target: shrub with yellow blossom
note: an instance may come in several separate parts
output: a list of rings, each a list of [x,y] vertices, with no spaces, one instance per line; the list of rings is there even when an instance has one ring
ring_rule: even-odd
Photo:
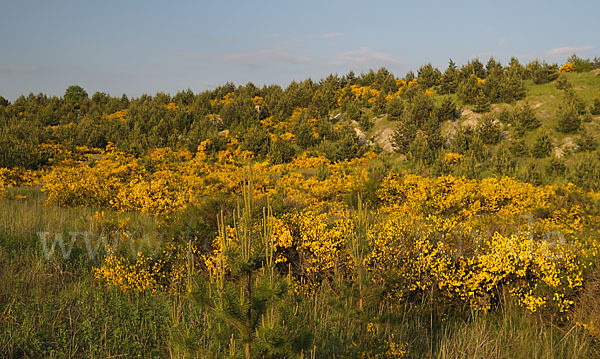
[[[561,73],[574,72],[575,70],[575,64],[571,62],[567,62],[559,68],[559,72]]]
[[[350,247],[357,234],[357,213],[346,205],[348,196],[361,190],[369,180],[368,161],[371,156],[332,163],[323,156],[303,154],[287,164],[272,165],[267,161],[253,163],[252,195],[257,201],[278,195],[286,205],[297,208],[272,218],[274,258],[278,265],[293,268],[293,278],[312,287],[335,274],[353,280],[356,266],[364,265],[373,281],[384,288],[388,298],[396,300],[432,291],[439,300],[465,303],[476,309],[489,310],[498,302],[500,293],[508,293],[530,311],[544,309],[566,312],[573,304],[574,296],[583,284],[583,276],[598,251],[589,236],[598,234],[593,225],[595,218],[576,201],[564,206],[568,197],[588,195],[572,187],[536,186],[505,177],[476,180],[446,176],[431,178],[408,174],[390,174],[382,180],[376,198],[381,204],[367,230],[367,249],[357,261]],[[139,159],[108,148],[97,161],[71,161],[51,168],[42,178],[43,188],[48,194],[48,202],[65,206],[86,205],[159,215],[167,215],[201,203],[205,198],[234,196],[244,188],[247,159],[234,138],[230,138],[226,149],[214,155],[207,153],[208,142],[202,142],[196,155],[184,150],[156,149]],[[159,264],[160,259],[139,258],[134,260],[119,257],[118,253],[102,266],[98,275],[108,282],[138,290],[143,287],[141,283],[153,288],[166,288],[182,279],[182,249],[175,245],[160,256],[170,264]],[[227,251],[235,251],[236,231],[230,228],[212,242],[214,253],[205,253],[203,263],[213,275],[225,269]],[[116,276],[140,270],[141,266],[148,266],[140,279],[116,280]],[[444,158],[450,163],[461,161],[462,155],[449,153]],[[326,167],[327,176],[316,175]]]

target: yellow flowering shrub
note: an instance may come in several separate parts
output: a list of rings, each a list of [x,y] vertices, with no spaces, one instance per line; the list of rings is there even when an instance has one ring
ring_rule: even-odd
[[[158,289],[158,285],[155,274],[152,270],[153,268],[151,258],[139,253],[135,261],[130,261],[124,256],[112,255],[113,253],[109,252],[109,256],[105,260],[102,266],[96,269],[94,274],[96,278],[118,287],[124,291],[132,290],[142,292],[149,291],[154,292]]]
[[[94,269],[94,276],[105,283],[119,288],[124,291],[146,292],[155,293],[159,291],[166,291],[174,293],[182,293],[185,289],[189,290],[191,274],[200,269],[200,262],[195,262],[193,258],[200,255],[198,242],[197,238],[186,245],[178,245],[169,242],[158,255],[150,256],[139,251],[133,258],[125,253],[116,253],[115,248],[109,247],[107,256],[101,265]]]
[[[0,196],[2,196],[3,192],[4,192],[6,187],[5,183],[5,179],[1,175],[2,170],[4,170],[5,169],[0,169]]]
[[[433,288],[442,299],[466,301],[475,309],[488,310],[499,300],[498,295],[505,288],[525,307],[531,311],[546,307],[564,313],[574,304],[573,297],[583,284],[583,272],[598,253],[596,241],[582,241],[579,236],[583,232],[584,214],[578,205],[559,209],[550,202],[557,199],[556,189],[551,187],[537,187],[507,178],[493,178],[480,181],[443,177],[429,179],[411,175],[399,176],[392,175],[385,179],[379,194],[385,204],[380,215],[384,220],[371,230],[372,252],[366,261],[374,272],[374,280],[391,287],[393,294],[401,297]],[[539,210],[550,211],[547,217],[524,216]]]
[[[115,120],[124,121],[122,122],[126,121],[126,117],[128,112],[128,110],[119,110],[121,111],[117,111],[111,114],[106,116],[107,119],[112,120],[117,119]]]
[[[165,104],[164,106],[167,110],[172,111],[176,111],[179,107],[179,106],[172,102]]]
[[[559,72],[561,73],[574,72],[575,70],[575,64],[571,62],[567,62],[559,68]]]
[[[352,219],[343,213],[337,218],[331,218],[329,213],[318,213],[312,210],[308,210],[292,217],[291,222],[294,227],[296,235],[296,249],[301,257],[301,261],[306,264],[303,270],[308,278],[314,277],[315,274],[324,273],[331,270],[337,265],[349,266],[349,259],[346,254],[342,252],[352,234]]]
[[[367,86],[351,85],[351,89],[352,93],[354,96],[355,100],[356,100],[369,99],[367,100],[373,99],[373,101],[379,95],[380,91],[371,87]]]
[[[232,101],[233,103],[234,93],[228,93],[224,95],[222,99],[215,98],[210,100],[210,105],[214,107],[218,105],[226,105],[231,103]]]
[[[288,141],[291,143],[295,143],[296,137],[295,139],[295,135],[289,132],[286,132],[282,134],[281,133],[280,138],[283,140]]]
[[[375,349],[371,348],[368,352],[360,352],[360,357],[366,359],[395,358],[409,358],[408,343],[400,342],[396,340],[394,334],[392,333],[386,338],[382,338],[377,327],[373,322],[369,322],[366,329],[366,333],[369,339],[377,344],[375,345]],[[355,342],[352,346],[358,349],[358,347]]]
[[[369,180],[368,162],[377,155],[368,154],[360,158],[332,163],[323,156],[303,154],[286,164],[273,165],[266,161],[252,161],[252,196],[256,200],[278,197],[291,211],[271,219],[273,237],[272,248],[275,264],[290,267],[295,285],[309,291],[325,279],[335,275],[354,280],[357,268],[363,265],[373,283],[384,288],[386,297],[393,301],[431,292],[437,300],[464,303],[477,310],[490,310],[506,294],[531,311],[550,310],[564,314],[573,306],[575,294],[583,287],[584,274],[597,256],[598,217],[572,198],[587,196],[593,201],[597,194],[588,194],[573,186],[536,186],[507,177],[472,180],[452,176],[426,177],[409,174],[388,174],[381,182],[376,193],[379,205],[366,229],[366,241],[359,257],[353,247],[359,232],[359,215],[347,203],[350,194],[359,192]],[[208,151],[209,141],[201,143],[195,155],[186,150],[154,149],[140,159],[121,153],[109,146],[96,161],[70,159],[51,167],[41,178],[43,189],[48,195],[48,203],[66,206],[91,206],[159,215],[167,215],[201,203],[208,198],[235,196],[244,188],[249,157],[239,149],[239,140],[228,136],[226,149],[212,156]],[[204,267],[214,278],[227,272],[227,255],[238,250],[239,237],[232,226],[214,238],[211,252],[200,253],[195,245],[190,249],[200,260],[190,266],[186,245],[172,243],[156,256],[128,257],[117,250],[95,271],[98,278],[127,290],[181,290],[192,270]],[[461,162],[462,154],[447,153],[444,158],[450,164]],[[3,169],[0,173],[3,185],[10,171]],[[316,175],[326,169],[327,176]]]
[[[6,187],[21,186],[31,186],[35,185],[39,183],[39,172],[37,172],[20,167],[16,167],[14,168],[0,168],[0,190]]]
[[[297,169],[304,168],[316,168],[324,164],[329,164],[329,160],[323,156],[314,157],[306,153],[304,153],[299,156],[295,157],[289,165],[289,168]]]
[[[259,96],[255,96],[252,98],[252,102],[257,106],[261,106],[264,102],[264,98]]]
[[[464,155],[459,153],[448,152],[444,154],[444,160],[450,165],[454,165],[460,162],[464,157]]]

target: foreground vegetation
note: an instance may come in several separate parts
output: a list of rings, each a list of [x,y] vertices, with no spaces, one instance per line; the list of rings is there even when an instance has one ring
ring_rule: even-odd
[[[596,357],[600,355],[598,258],[600,162],[595,151],[599,81],[593,69],[599,62],[573,57],[561,67],[535,62],[523,67],[515,60],[506,68],[491,59],[485,67],[477,59],[459,69],[452,62],[443,75],[429,64],[399,80],[385,70],[291,85],[286,89],[227,86],[197,95],[188,92],[129,100],[96,93],[91,99],[77,85],[68,89],[63,99],[34,96],[0,104],[3,135],[0,146],[0,256],[0,357],[226,357],[489,358]],[[376,137],[388,130],[393,152],[385,151]]]

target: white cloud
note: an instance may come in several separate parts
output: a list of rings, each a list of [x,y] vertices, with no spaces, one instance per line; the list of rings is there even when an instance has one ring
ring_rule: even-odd
[[[342,36],[344,34],[340,32],[331,32],[329,33],[321,34],[316,37],[320,38],[325,39],[330,39]]]
[[[592,46],[587,46],[575,47],[568,46],[564,47],[561,47],[552,49],[548,51],[547,50],[547,55],[557,56],[558,55],[570,55],[577,52],[582,52],[590,50],[594,47]]]
[[[362,47],[358,49],[345,52],[337,55],[335,60],[329,63],[336,65],[341,65],[353,67],[376,66],[386,64],[397,64],[398,60],[388,53],[375,51],[367,47]]]
[[[221,56],[220,59],[225,62],[230,63],[246,65],[256,67],[269,63],[277,62],[291,64],[303,64],[312,62],[310,58],[296,55],[284,49],[265,49],[256,51],[232,53],[232,54]]]

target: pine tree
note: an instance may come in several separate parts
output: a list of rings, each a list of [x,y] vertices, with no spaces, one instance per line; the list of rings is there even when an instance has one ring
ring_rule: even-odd
[[[398,85],[395,78],[391,73],[390,75],[386,77],[382,83],[381,88],[383,93],[386,94],[392,94],[398,91]]]
[[[537,186],[542,185],[543,181],[542,180],[542,175],[535,163],[530,163],[528,167],[522,172],[521,172],[519,177],[526,182],[530,183]]]
[[[208,313],[213,324],[208,330],[215,332],[213,337],[223,349],[228,348],[229,354],[242,353],[246,359],[260,357],[287,357],[299,355],[307,347],[311,340],[310,331],[300,323],[301,319],[294,315],[292,308],[296,305],[291,289],[289,278],[284,278],[277,272],[274,259],[273,218],[270,206],[263,208],[263,218],[261,222],[253,219],[254,208],[252,178],[251,173],[246,173],[243,189],[243,206],[235,211],[233,233],[227,233],[223,213],[219,217],[219,233],[220,247],[223,257],[209,278],[201,277],[192,293],[193,300]],[[262,230],[256,231],[257,226]]]
[[[307,149],[317,144],[317,138],[315,138],[315,134],[308,118],[304,113],[298,118],[296,123],[294,124],[293,133],[296,139],[296,144],[302,148]]]
[[[354,72],[355,71],[350,70],[346,76],[345,75],[345,79],[348,85],[354,85],[356,82],[356,76]]]
[[[346,107],[346,112],[344,117],[350,121],[357,121],[359,120],[361,116],[361,112],[359,107],[357,103],[353,101],[349,103],[348,103]]]
[[[278,138],[277,140],[271,143],[269,154],[269,158],[272,164],[277,164],[287,163],[292,160],[295,154],[295,150],[293,144],[288,141]]]
[[[396,127],[393,136],[393,140],[395,147],[396,152],[403,154],[408,154],[410,144],[415,137],[418,128],[407,116],[403,116]]]
[[[456,93],[458,86],[458,73],[456,64],[450,58],[448,67],[444,73],[441,80],[440,85],[440,90],[439,90],[441,94],[452,94]]]
[[[482,87],[484,92],[491,103],[498,103],[502,101],[503,90],[502,85],[502,80],[504,76],[502,72],[496,72],[494,71],[487,75]]]
[[[440,122],[447,121],[454,121],[458,116],[458,110],[453,100],[449,97],[445,97],[437,110],[437,116]]]
[[[585,102],[571,89],[566,89],[564,92],[563,104],[566,105],[572,106],[577,112],[580,116],[586,112]]]
[[[573,183],[586,190],[592,190],[596,191],[600,189],[600,167],[599,162],[597,156],[587,155],[579,161],[575,165],[574,169],[568,179]]]
[[[425,65],[420,67],[418,71],[418,83],[422,85],[425,88],[429,88],[438,84],[441,74],[439,70],[431,65],[431,62]]]
[[[408,155],[410,160],[415,163],[426,165],[432,164],[435,158],[435,153],[431,147],[424,132],[418,131],[414,139],[411,143],[409,147]]]
[[[490,101],[489,99],[484,92],[484,91],[480,90],[477,94],[475,98],[474,109],[475,112],[480,113],[488,112],[490,109]]]
[[[471,150],[465,155],[465,157],[459,164],[455,171],[458,176],[463,176],[469,179],[479,179],[481,171],[478,167],[477,160]]]
[[[566,167],[564,161],[554,156],[552,156],[546,166],[546,174],[550,176],[562,176],[564,175],[566,171]]]
[[[422,130],[427,139],[428,145],[432,151],[436,151],[442,147],[444,140],[442,135],[439,121],[436,115],[432,114],[429,119],[422,127]]]
[[[362,131],[366,132],[367,131],[373,126],[373,122],[366,113],[362,115],[359,122],[359,125]]]
[[[525,88],[522,80],[520,76],[513,70],[509,70],[502,75],[500,82],[500,101],[510,103],[524,98],[526,94]]]
[[[555,64],[550,65],[544,62],[540,63],[537,59],[527,65],[526,70],[529,78],[533,79],[535,84],[543,84],[551,82],[557,79],[558,75],[558,66]]]
[[[465,104],[476,104],[476,98],[481,90],[479,84],[477,76],[472,74],[465,80],[460,82],[457,93],[460,100]]]
[[[496,174],[504,176],[510,176],[514,175],[515,168],[516,162],[512,157],[512,153],[508,148],[504,146],[500,146],[492,158],[493,169]]]
[[[374,109],[376,114],[381,114],[385,112],[386,107],[387,103],[385,93],[381,90],[375,100],[375,102],[373,106]]]
[[[537,137],[532,149],[532,155],[537,158],[543,158],[549,156],[551,152],[553,147],[548,135],[542,134]]]
[[[581,119],[577,111],[574,106],[568,104],[564,104],[559,108],[558,115],[558,121],[557,130],[563,133],[571,133],[576,132],[580,128],[581,124]]]
[[[600,115],[600,95],[595,98],[592,106],[590,109],[590,113],[593,115]]]
[[[486,72],[484,66],[478,58],[475,58],[467,63],[467,64],[462,66],[460,70],[460,77],[464,79],[468,78],[469,76],[473,75],[477,78],[482,78],[482,79],[486,77]]]
[[[568,80],[565,75],[561,74],[556,81],[555,85],[557,89],[562,90],[572,89],[572,85],[571,84]]]
[[[510,145],[510,150],[513,156],[514,157],[518,157],[526,155],[528,152],[527,147],[524,140],[520,139],[521,140],[513,140]]]
[[[387,112],[389,116],[388,117],[389,120],[395,121],[399,120],[403,113],[404,109],[404,102],[401,98],[395,97],[386,103],[386,112]]]
[[[540,120],[536,116],[534,109],[530,106],[528,102],[524,102],[526,103],[516,111],[516,113],[518,124],[527,130],[532,130],[538,128],[541,124]]]
[[[359,144],[359,139],[356,133],[353,129],[349,127],[345,127],[340,137],[340,140],[335,143],[337,156],[336,160],[341,160],[354,158],[362,155],[361,148]]]
[[[501,63],[497,61],[492,57],[490,57],[486,65],[486,79],[491,75],[501,75],[503,72],[503,67]]]
[[[418,90],[413,96],[409,105],[406,109],[407,109],[406,114],[410,119],[413,122],[419,127],[423,125],[430,117],[434,113],[435,107],[432,97],[427,95],[424,91]]]
[[[576,143],[578,146],[577,151],[580,152],[589,152],[594,151],[598,147],[598,143],[595,138],[585,131],[581,136],[577,138]]]
[[[258,127],[254,126],[249,129],[244,136],[243,141],[241,145],[241,149],[253,152],[256,156],[264,156],[268,153],[270,146],[270,138],[267,133],[262,127]]]
[[[516,111],[513,111],[504,107],[500,111],[497,116],[498,119],[501,123],[506,124],[515,125],[516,121],[516,117],[514,113]]]
[[[567,62],[573,63],[575,68],[576,73],[577,72],[586,72],[592,70],[593,66],[593,62],[588,59],[583,59],[579,57],[575,54],[573,54],[568,58]]]
[[[482,139],[485,144],[496,144],[501,140],[502,134],[500,127],[490,116],[485,116],[480,122],[477,128],[477,132],[478,136]]]
[[[88,95],[86,91],[80,86],[76,85],[72,85],[67,88],[64,95],[64,100],[71,103],[75,103],[79,102],[88,98]]]
[[[508,68],[508,72],[514,75],[519,79],[523,79],[524,75],[525,69],[521,64],[517,58],[513,57],[511,57]]]
[[[488,160],[490,155],[489,147],[488,147],[478,135],[474,135],[471,142],[469,146],[469,150],[471,154],[477,161],[484,162]]]
[[[451,148],[452,152],[460,153],[465,155],[471,147],[473,136],[473,132],[469,127],[465,128],[459,127],[452,138],[451,143]]]

